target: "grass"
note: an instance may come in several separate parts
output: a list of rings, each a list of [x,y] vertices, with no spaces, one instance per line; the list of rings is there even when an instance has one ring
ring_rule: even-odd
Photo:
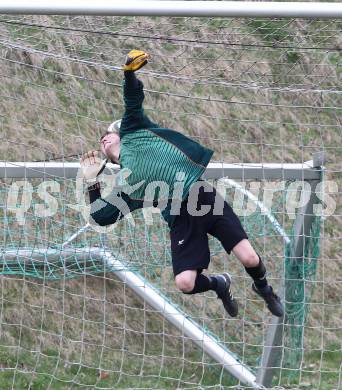
[[[288,27],[290,23],[286,20],[262,20],[254,19],[247,24],[253,29],[253,33],[260,34],[263,40],[266,42],[274,44],[284,42],[284,41],[288,42],[290,36],[291,40],[291,35],[292,31]]]
[[[154,57],[142,78],[146,88],[146,112],[158,122],[197,138],[215,150],[214,160],[233,162],[299,162],[309,160],[315,150],[329,150],[328,178],[339,178],[341,153],[339,149],[341,132],[339,117],[340,97],[328,91],[338,88],[341,56],[334,52],[302,50],[301,46],[338,46],[338,24],[332,21],[327,29],[324,22],[269,20],[161,18],[93,18],[33,17],[31,21],[120,33],[115,36],[64,31],[62,35],[55,30],[1,25],[3,34],[15,43],[64,56],[64,60],[2,46],[2,79],[0,116],[2,137],[0,151],[2,160],[27,161],[77,153],[98,147],[97,140],[109,122],[122,116],[121,72],[104,69],[101,64],[120,65],[128,48],[145,46]],[[235,381],[182,335],[139,301],[112,276],[102,275],[49,283],[27,278],[5,276],[1,278],[0,389],[38,389],[101,388],[220,389],[235,385]],[[224,319],[214,297],[186,299],[174,290],[169,270],[169,253],[165,243],[168,236],[153,235],[150,242],[136,230],[123,225],[109,243],[115,250],[120,244],[124,253],[130,255],[134,266],[153,276],[153,282],[163,288],[188,312],[192,311],[235,352],[256,368],[260,353],[266,313],[249,292],[249,286],[236,262],[227,259],[217,247],[213,247],[213,269],[232,271],[236,280],[235,289],[244,311],[236,322]],[[340,211],[324,221],[321,254],[316,284],[323,288],[313,288],[313,303],[304,331],[304,352],[302,366],[282,371],[279,384],[289,389],[337,389],[340,384],[340,327],[339,302],[341,292],[339,267],[341,259],[339,244]],[[18,228],[12,214],[1,228],[7,247],[55,245],[82,223],[79,215],[70,213],[64,205],[70,194],[62,185],[58,214],[49,220],[32,218],[33,209],[29,209],[27,225]],[[283,255],[265,236],[259,247],[272,265]],[[98,235],[81,236],[78,245],[98,245]],[[5,205],[10,181],[2,181],[4,190],[0,192],[1,205]],[[96,66],[76,63],[70,59],[75,57],[92,62]],[[129,35],[151,35],[156,39],[133,38]],[[270,274],[277,281],[278,273],[275,265]],[[290,49],[275,49],[281,45],[295,47]],[[1,224],[4,220],[4,209],[0,209]],[[35,203],[43,202],[35,194]],[[215,45],[203,44],[214,40]],[[193,83],[192,78],[203,82]]]
[[[110,367],[110,369],[100,369],[96,366],[92,367],[84,363],[69,361],[60,356],[57,350],[45,350],[40,353],[34,353],[20,350],[17,354],[4,347],[0,347],[0,354],[1,367],[0,376],[0,389],[16,388],[45,389],[49,388],[56,389],[82,388],[86,385],[92,385],[100,388],[117,389],[133,388],[174,389],[177,385],[183,388],[193,388],[198,384],[203,387],[217,385],[223,388],[237,384],[230,375],[222,371],[220,367],[206,358],[203,362],[203,357],[199,351],[195,351],[185,356],[188,360],[183,367],[172,365],[170,360],[164,357],[164,362],[157,356],[146,354],[142,363],[127,354],[127,358],[123,358],[121,352],[113,353],[107,357],[107,364],[102,360],[102,365]],[[92,361],[96,362],[98,358],[94,356]]]
[[[340,345],[332,344],[330,346],[326,346],[327,350],[326,351],[318,350],[313,350],[305,353],[304,359],[305,363],[301,368],[299,374],[299,369],[295,372],[288,371],[288,378],[283,380],[283,384],[289,386],[298,386],[303,389],[308,388],[312,388],[312,386],[320,390],[337,389],[340,387],[341,383],[340,371],[341,359]],[[286,371],[285,369],[282,375],[286,377]],[[298,379],[300,374],[300,382]]]

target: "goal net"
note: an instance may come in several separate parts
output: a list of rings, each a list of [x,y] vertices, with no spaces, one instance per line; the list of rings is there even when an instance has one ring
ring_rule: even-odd
[[[237,367],[255,376],[264,375],[278,388],[338,388],[341,384],[341,280],[339,244],[340,210],[337,181],[340,174],[341,100],[340,80],[341,50],[340,21],[331,20],[127,17],[0,16],[1,89],[0,120],[1,125],[0,260],[1,283],[0,314],[0,388],[184,389],[257,388],[251,382],[234,376],[231,367],[213,356],[204,344],[214,344],[233,359]],[[210,273],[229,271],[233,278],[232,290],[239,303],[239,317],[228,318],[213,291],[191,297],[176,290],[172,273],[168,229],[156,210],[136,211],[115,225],[99,231],[87,226],[87,198],[82,185],[76,178],[77,164],[82,153],[99,147],[98,140],[109,124],[123,114],[121,66],[127,52],[132,48],[145,49],[153,59],[139,74],[145,85],[145,111],[154,121],[192,137],[215,151],[213,160],[219,164],[208,167],[206,176],[226,198],[240,217],[250,239],[267,266],[269,280],[285,301],[286,317],[276,324],[261,300],[252,292],[250,279],[233,255],[228,257],[217,240],[210,238],[211,257]],[[134,279],[146,286],[183,321],[183,326],[170,323],[169,312],[152,305],[147,296],[134,290]],[[315,159],[310,163],[315,153],[322,151],[329,155],[325,169]],[[190,335],[188,328],[191,324],[202,332],[199,339]],[[282,328],[276,337],[271,332]]]

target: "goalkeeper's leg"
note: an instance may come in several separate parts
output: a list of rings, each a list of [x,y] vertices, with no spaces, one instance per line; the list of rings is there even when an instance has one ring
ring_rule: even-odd
[[[263,298],[272,314],[279,317],[283,316],[283,307],[278,296],[273,291],[266,278],[266,269],[262,261],[251,245],[239,219],[227,202],[220,198],[220,204],[223,204],[222,215],[216,216],[213,215],[213,223],[209,233],[220,240],[228,254],[232,251],[244,266],[246,271],[251,277],[253,281],[252,289]],[[216,197],[220,197],[220,195],[216,193]]]
[[[250,275],[253,280],[252,289],[260,296],[264,299],[266,303],[268,308],[274,316],[282,317],[284,313],[283,307],[279,297],[274,293],[272,287],[268,283],[266,276],[266,269],[259,255],[255,251],[248,240],[244,239],[237,244],[232,250],[235,255],[240,261],[244,265],[246,272]]]
[[[175,277],[176,286],[185,294],[195,294],[205,292],[210,290],[215,291],[219,299],[221,299],[225,309],[231,317],[236,317],[238,313],[238,305],[231,293],[230,287],[231,283],[231,278],[229,274],[225,273],[218,275],[207,276],[202,274],[202,269],[198,270],[187,270],[182,272]]]

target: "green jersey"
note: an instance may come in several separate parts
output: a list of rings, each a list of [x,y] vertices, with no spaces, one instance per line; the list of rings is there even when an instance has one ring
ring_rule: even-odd
[[[129,212],[157,202],[165,206],[160,212],[171,227],[175,217],[172,213],[172,201],[186,198],[193,183],[197,182],[202,175],[214,152],[180,133],[170,129],[160,127],[149,119],[145,114],[142,106],[144,98],[143,85],[141,81],[136,78],[134,72],[125,72],[123,91],[125,106],[125,112],[121,122],[120,133],[121,144],[119,161],[121,168],[128,170],[130,174],[125,180],[130,191],[125,190],[109,199],[101,199],[96,205],[92,206],[91,217],[100,225],[112,224]],[[120,207],[124,202],[128,207]]]

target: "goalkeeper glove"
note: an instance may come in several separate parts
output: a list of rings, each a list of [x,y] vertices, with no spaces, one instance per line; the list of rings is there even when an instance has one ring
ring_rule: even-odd
[[[127,54],[125,65],[123,66],[123,70],[126,71],[135,71],[141,68],[145,65],[147,64],[148,60],[150,57],[150,55],[143,51],[137,50],[132,50]]]

